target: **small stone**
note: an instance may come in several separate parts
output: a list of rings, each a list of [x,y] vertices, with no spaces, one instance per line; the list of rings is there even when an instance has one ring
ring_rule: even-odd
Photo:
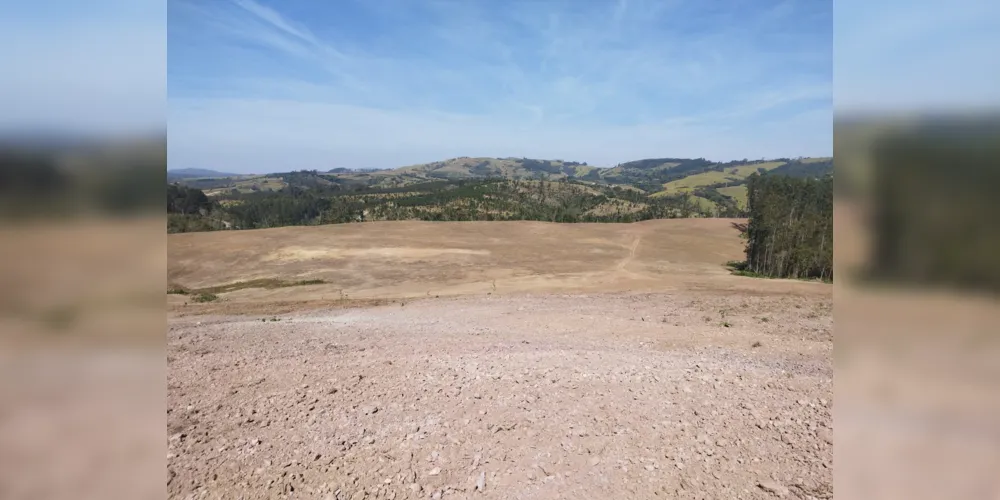
[[[431,498],[434,500],[438,500],[441,499],[442,495],[442,491],[440,490],[438,490],[433,493]]]
[[[716,441],[716,445],[719,447],[725,447],[729,444],[727,440],[723,439],[720,439]]]
[[[649,464],[645,466],[645,469],[648,471],[652,471],[656,468],[653,465]]]
[[[822,429],[817,431],[817,436],[829,445],[833,445],[833,434],[830,430],[826,429]]]
[[[415,494],[420,492],[421,488],[420,484],[416,483],[412,483],[409,485],[409,489]]]
[[[435,476],[439,475],[441,471],[440,468],[436,467],[432,469],[428,472],[429,477],[430,476]]]
[[[758,487],[776,496],[781,497],[786,496],[789,492],[788,488],[774,481],[766,480],[758,483]]]
[[[481,472],[477,481],[476,486],[476,490],[480,492],[483,492],[485,487],[485,472]]]

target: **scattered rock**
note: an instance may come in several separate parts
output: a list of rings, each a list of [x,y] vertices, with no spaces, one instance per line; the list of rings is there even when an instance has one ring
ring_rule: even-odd
[[[632,315],[615,312],[619,298],[569,297],[555,303],[542,296],[518,315],[514,299],[497,298],[487,307],[468,299],[406,304],[407,308],[354,309],[335,321],[317,314],[315,321],[283,322],[286,331],[252,335],[262,326],[214,319],[210,328],[193,329],[189,319],[180,333],[168,333],[168,353],[175,357],[168,378],[168,497],[212,496],[211,490],[244,496],[386,499],[479,498],[510,496],[518,483],[542,497],[579,491],[634,498],[832,498],[832,390],[828,350],[809,351],[816,339],[801,343],[794,311],[783,313],[788,301],[782,296],[750,297],[747,308],[773,314],[781,345],[803,353],[803,362],[825,369],[800,371],[791,381],[778,372],[799,362],[760,363],[745,340],[720,339],[726,350],[714,348],[718,323],[700,324],[700,315],[727,305],[734,299],[701,297],[689,304],[680,293],[653,297],[677,306],[679,327],[667,326],[670,338],[654,339],[651,332],[628,331]],[[465,326],[455,318],[465,308],[486,325]],[[208,346],[213,354],[206,364],[194,365]],[[248,382],[266,374],[268,382],[257,387]],[[322,343],[336,340],[340,348],[333,353]],[[527,346],[521,336],[544,339]],[[330,358],[350,351],[357,359]],[[466,338],[469,330],[490,336]],[[355,373],[362,368],[373,372],[362,378]],[[239,349],[222,349],[238,339]],[[564,324],[548,319],[554,313]]]
[[[758,487],[776,496],[781,497],[787,496],[789,492],[788,488],[774,481],[769,480],[765,480],[758,483]]]

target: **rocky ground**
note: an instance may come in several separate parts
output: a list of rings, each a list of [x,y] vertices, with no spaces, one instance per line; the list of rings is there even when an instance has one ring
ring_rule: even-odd
[[[611,294],[427,299],[376,307],[267,316],[174,316],[168,332],[168,489],[170,498],[505,498],[693,498],[832,498],[832,297],[828,294],[797,295],[686,291],[645,295]]]

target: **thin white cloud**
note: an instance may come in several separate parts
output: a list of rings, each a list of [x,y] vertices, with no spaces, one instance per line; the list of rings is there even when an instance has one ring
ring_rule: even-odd
[[[282,159],[281,166],[295,161],[295,168],[329,168],[360,165],[382,167],[398,166],[400,159],[390,154],[377,159],[363,157],[379,151],[405,151],[424,152],[421,158],[428,161],[451,156],[520,156],[559,157],[606,165],[643,157],[660,156],[702,156],[722,160],[739,157],[775,156],[774,150],[788,156],[809,155],[811,150],[825,150],[830,136],[822,133],[830,127],[828,113],[803,114],[785,123],[765,123],[759,127],[734,134],[730,126],[682,119],[653,124],[629,126],[582,126],[551,127],[544,124],[497,122],[489,118],[459,115],[394,112],[346,105],[264,100],[176,100],[171,107],[170,161],[202,162],[240,168],[232,159],[246,157],[252,161],[251,151],[280,151],[291,156]],[[797,131],[810,128],[817,131],[815,139],[789,145],[786,138]]]
[[[193,23],[216,33],[215,43],[226,44],[235,38],[284,55],[284,64],[258,68],[258,76],[199,75],[172,68],[176,82],[198,82],[212,93],[183,92],[184,98],[171,99],[171,159],[175,166],[201,166],[235,170],[285,154],[282,168],[352,166],[392,166],[410,151],[414,157],[464,155],[561,157],[605,165],[646,156],[704,156],[718,159],[828,153],[828,128],[819,117],[825,112],[829,121],[829,68],[823,69],[822,45],[801,48],[796,45],[763,50],[754,46],[755,28],[781,34],[781,27],[799,14],[801,5],[782,5],[731,26],[714,26],[715,18],[703,20],[705,30],[681,33],[684,16],[692,13],[692,2],[621,1],[601,4],[582,2],[567,10],[554,10],[552,2],[516,2],[497,11],[483,11],[489,4],[473,2],[400,2],[398,11],[360,2],[380,15],[421,23],[418,36],[395,42],[388,33],[383,44],[360,47],[354,39],[308,27],[308,20],[292,18],[255,0],[232,0],[228,8],[195,6]],[[802,65],[802,73],[789,76],[788,65]],[[786,114],[794,107],[807,107],[794,116]],[[316,77],[316,67],[324,70],[327,77]],[[763,115],[781,110],[783,117]],[[727,12],[712,13],[723,21]],[[407,50],[411,44],[423,50]]]

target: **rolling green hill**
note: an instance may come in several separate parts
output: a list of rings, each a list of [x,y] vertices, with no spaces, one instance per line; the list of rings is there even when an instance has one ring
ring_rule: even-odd
[[[300,171],[241,177],[181,179],[176,184],[201,190],[211,199],[214,221],[227,221],[230,226],[243,228],[372,220],[533,220],[613,222],[668,217],[737,217],[746,210],[746,179],[754,173],[820,177],[832,173],[832,158],[713,162],[703,159],[662,158],[631,161],[607,169],[573,161],[514,158],[462,157],[386,170]],[[198,230],[197,214],[175,214],[175,230]]]

